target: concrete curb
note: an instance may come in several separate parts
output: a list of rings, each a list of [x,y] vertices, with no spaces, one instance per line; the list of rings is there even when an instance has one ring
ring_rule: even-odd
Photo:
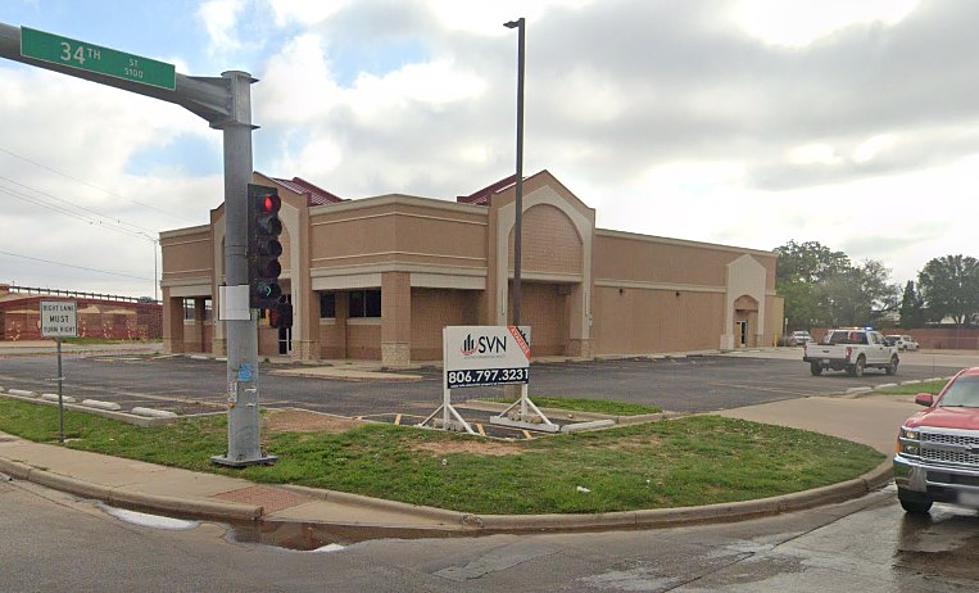
[[[891,480],[891,462],[887,459],[873,470],[851,480],[809,490],[762,499],[700,506],[599,513],[516,515],[480,515],[375,498],[354,494],[285,484],[278,487],[315,498],[338,503],[362,506],[436,520],[444,524],[444,528],[424,528],[425,533],[456,533],[460,531],[489,532],[567,531],[624,528],[645,528],[719,522],[731,522],[795,511],[857,498],[883,486]],[[114,505],[208,519],[230,521],[254,521],[265,518],[279,522],[284,520],[265,516],[262,506],[208,500],[163,496],[94,484],[0,457],[0,471],[16,478],[83,497],[98,499]],[[377,526],[363,526],[368,530]]]
[[[166,425],[182,419],[214,415],[227,413],[225,410],[180,416],[168,417],[148,417],[136,415],[122,411],[115,411],[78,404],[65,399],[64,409],[112,419],[142,427],[150,427]],[[16,400],[39,405],[58,406],[56,397],[53,401],[36,398],[14,395],[9,391],[0,393],[0,397]]]
[[[198,518],[232,521],[254,521],[260,519],[264,512],[261,506],[200,499],[192,499],[157,495],[96,484],[55,473],[2,457],[0,457],[0,471],[18,479],[86,498],[98,499],[113,505],[155,511],[160,511]]]
[[[910,385],[916,385],[928,382],[939,381],[949,381],[952,377],[951,375],[946,377],[939,377],[920,380],[910,380],[893,383],[882,384],[869,387],[853,388],[847,390],[845,396],[851,399],[858,399],[881,394],[877,393],[883,390],[896,387]],[[913,398],[913,394],[908,394],[903,396],[894,394],[883,394],[898,397],[904,397]]]

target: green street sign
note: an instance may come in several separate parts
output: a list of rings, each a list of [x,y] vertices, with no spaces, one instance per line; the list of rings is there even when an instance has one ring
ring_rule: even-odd
[[[176,75],[174,65],[76,40],[21,26],[21,41],[20,52],[21,56],[78,69],[97,73],[137,83],[169,90],[175,90]]]

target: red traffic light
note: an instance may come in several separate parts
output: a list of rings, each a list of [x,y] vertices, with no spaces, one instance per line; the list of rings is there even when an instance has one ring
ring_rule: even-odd
[[[267,194],[261,198],[260,207],[261,213],[267,215],[277,214],[281,207],[281,199],[275,194]]]

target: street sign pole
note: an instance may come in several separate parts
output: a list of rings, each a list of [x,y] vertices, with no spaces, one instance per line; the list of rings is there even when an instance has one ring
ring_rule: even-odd
[[[225,180],[224,191],[227,230],[225,263],[227,294],[240,295],[243,288],[247,298],[246,209],[247,186],[252,175],[251,109],[249,85],[256,81],[248,73],[236,71],[224,72],[221,77],[194,77],[177,73],[172,65],[65,37],[0,23],[0,57],[80,78],[180,105],[206,120],[210,126],[223,131]],[[274,462],[275,458],[262,454],[260,447],[258,397],[257,313],[253,310],[249,314],[236,315],[226,321],[228,330],[227,391],[229,403],[228,426],[228,449],[225,455],[211,458],[216,463],[237,467]],[[220,302],[221,307],[240,305],[240,298],[234,298],[232,303]]]
[[[59,443],[63,444],[65,439],[64,422],[63,384],[64,378],[62,356],[62,341],[64,337],[77,337],[78,333],[77,312],[77,301],[39,301],[39,307],[40,329],[42,337],[52,338],[56,341],[57,364],[57,392],[59,415]]]
[[[59,443],[63,445],[65,441],[64,432],[64,415],[63,392],[63,382],[62,351],[62,338],[56,338],[57,360],[58,403],[59,411]]]

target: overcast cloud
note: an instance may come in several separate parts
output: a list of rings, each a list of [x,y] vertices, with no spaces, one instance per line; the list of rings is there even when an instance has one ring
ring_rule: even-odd
[[[979,161],[979,85],[972,58],[979,53],[979,3],[954,1],[790,2],[786,0],[690,1],[427,2],[210,0],[170,23],[186,42],[156,49],[154,55],[208,76],[230,67],[249,69],[261,82],[254,87],[256,168],[274,176],[303,177],[350,199],[395,191],[450,200],[513,173],[516,35],[501,23],[527,16],[526,172],[548,168],[585,202],[597,208],[600,227],[769,249],[790,239],[820,241],[857,259],[880,258],[899,281],[912,278],[928,259],[952,253],[979,255],[972,223],[979,214],[974,167]],[[0,151],[1,251],[152,278],[152,245],[136,235],[207,221],[207,211],[221,202],[220,136],[194,117],[169,105],[7,62],[0,65],[0,147],[48,167],[44,169]],[[153,284],[0,255],[0,281],[151,295]],[[98,38],[45,26],[44,0],[34,22],[14,22],[0,7],[0,20],[52,30],[127,49],[127,39]],[[90,210],[73,217],[38,205],[54,195]],[[151,18],[132,26],[154,27]]]

